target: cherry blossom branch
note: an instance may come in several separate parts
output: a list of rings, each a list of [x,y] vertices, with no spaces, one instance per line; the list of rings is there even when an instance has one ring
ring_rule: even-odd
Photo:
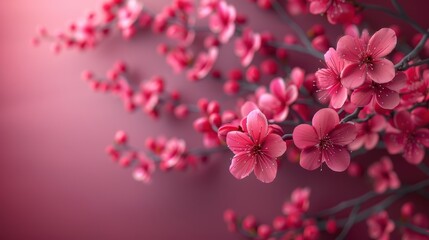
[[[272,5],[274,9],[282,20],[290,27],[293,29],[293,30],[298,36],[301,41],[302,45],[303,43],[305,47],[304,49],[307,49],[307,51],[303,51],[303,50],[293,45],[292,44],[293,48],[294,49],[290,48],[292,50],[298,51],[309,54],[323,60],[323,54],[315,50],[307,36],[300,26],[295,22],[283,8],[277,0],[271,0]],[[288,48],[284,46],[284,48],[286,48],[287,49]]]
[[[363,108],[364,107],[357,107],[355,110],[355,111],[348,115],[344,117],[341,121],[341,123],[345,123],[357,118],[358,118],[358,116],[360,112]]]
[[[341,232],[337,237],[336,240],[341,240],[345,238],[353,225],[354,225],[358,211],[359,211],[361,205],[359,203],[358,205],[354,205],[354,206],[343,228]]]
[[[290,44],[274,42],[267,42],[267,45],[274,47],[283,49],[290,50],[306,54],[314,57],[321,60],[324,60],[323,55],[323,54],[317,51],[306,48],[299,45],[293,44],[295,45]]]
[[[429,176],[429,167],[424,164],[425,163],[421,163],[416,166],[424,173]]]
[[[395,65],[395,68],[400,71],[403,71],[409,68],[410,67],[409,62],[410,61],[416,56],[417,56],[420,51],[422,50],[425,45],[425,44],[429,37],[429,32],[427,31],[423,34],[422,38],[414,49],[405,56],[400,62]]]
[[[380,6],[371,4],[363,3],[359,3],[357,4],[365,9],[369,9],[372,10],[379,11],[383,12],[391,16],[402,20],[406,22],[412,26],[415,30],[421,33],[426,33],[426,30],[424,29],[420,26],[414,21],[407,16],[408,15],[399,14],[387,8]]]
[[[396,220],[394,222],[396,226],[404,227],[414,231],[415,232],[421,234],[425,236],[429,236],[429,230],[427,229],[425,229],[415,225],[408,222],[405,222]]]

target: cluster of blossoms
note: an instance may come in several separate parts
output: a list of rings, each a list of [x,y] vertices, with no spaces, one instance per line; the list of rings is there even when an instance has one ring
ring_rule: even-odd
[[[423,213],[415,213],[413,203],[407,202],[402,206],[400,219],[390,218],[397,215],[388,207],[401,197],[417,192],[427,199],[429,169],[427,165],[429,141],[429,31],[412,20],[396,1],[392,1],[396,11],[381,6],[346,0],[252,0],[260,9],[277,14],[292,30],[281,38],[270,31],[258,32],[248,24],[248,16],[240,13],[238,8],[224,0],[200,0],[197,4],[190,0],[174,0],[158,13],[153,13],[140,0],[106,0],[98,11],[70,24],[66,30],[53,34],[44,28],[39,29],[33,43],[37,45],[42,39],[51,42],[55,53],[65,48],[88,49],[98,45],[109,35],[117,31],[128,40],[142,32],[163,35],[167,41],[158,43],[156,49],[175,73],[192,82],[211,79],[222,84],[224,94],[237,98],[236,106],[222,106],[223,100],[196,99],[195,103],[185,102],[177,90],[167,91],[165,85],[168,81],[157,75],[146,80],[131,79],[130,71],[124,61],[118,61],[102,78],[89,71],[84,71],[81,76],[95,91],[110,92],[120,97],[128,112],[141,108],[147,115],[158,118],[162,109],[179,119],[191,119],[193,130],[202,136],[203,149],[191,149],[191,144],[178,137],[166,138],[162,137],[148,138],[143,149],[131,147],[126,133],[120,130],[116,133],[114,142],[105,149],[112,159],[124,167],[133,166],[133,175],[136,180],[149,183],[155,170],[184,169],[202,164],[213,154],[229,149],[232,153],[229,171],[236,179],[243,179],[253,173],[260,182],[269,183],[274,181],[280,169],[280,163],[285,159],[307,170],[322,169],[325,165],[334,172],[347,172],[350,176],[370,179],[373,190],[359,197],[342,203],[335,207],[314,213],[310,211],[310,188],[296,188],[282,209],[282,215],[275,218],[272,224],[259,224],[252,214],[239,219],[233,210],[226,211],[224,217],[229,229],[250,238],[263,239],[298,239],[309,240],[322,238],[327,234],[344,240],[353,224],[366,220],[368,227],[368,236],[373,239],[387,239],[399,228],[404,239],[429,239],[429,221]],[[372,31],[360,27],[365,20],[362,13],[368,10],[380,11],[402,20],[416,30],[415,36],[405,36],[397,24]],[[305,31],[294,20],[293,16],[309,14],[325,16],[328,24],[343,25],[341,36],[329,36],[323,24],[315,24]],[[395,154],[426,175],[419,183],[404,183],[395,169]],[[219,70],[218,65],[222,48],[233,45],[235,59],[240,67]],[[366,164],[355,161],[354,156],[377,150],[387,155]],[[295,66],[293,56],[298,53],[319,60],[318,64],[307,66]],[[365,201],[384,196],[385,200],[364,209],[362,205]]]

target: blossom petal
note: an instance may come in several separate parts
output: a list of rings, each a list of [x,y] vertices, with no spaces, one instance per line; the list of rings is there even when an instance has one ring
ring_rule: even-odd
[[[340,58],[337,52],[332,48],[331,48],[325,53],[324,58],[326,63],[329,68],[333,70],[333,72],[337,74],[338,75],[340,74],[344,67],[344,60]]]
[[[266,113],[269,112],[273,114],[277,113],[279,111],[282,104],[279,99],[275,96],[266,92],[259,97],[258,104],[262,110]]]
[[[391,81],[395,76],[395,71],[394,64],[390,61],[386,59],[376,59],[375,61],[374,59],[371,67],[367,67],[367,71],[369,78],[378,83],[386,83]]]
[[[343,124],[340,124],[335,127],[329,134],[331,140],[334,145],[337,145],[344,146],[352,142],[356,138],[357,134],[357,130],[355,126],[352,124],[347,123]]]
[[[391,154],[396,154],[401,152],[402,151],[403,151],[405,143],[405,136],[401,133],[386,133],[384,137],[384,143],[385,141],[387,151]]]
[[[247,117],[247,121],[246,126],[247,124],[247,130],[249,134],[253,140],[254,143],[258,144],[264,138],[265,138],[268,133],[268,123],[266,118],[264,114],[259,110],[253,110],[253,111],[249,113]]]
[[[415,138],[424,146],[429,148],[429,129],[425,128],[421,128],[417,130],[416,130],[415,134]]]
[[[235,178],[239,179],[243,179],[243,178],[248,176],[253,170],[256,163],[256,159],[254,157],[250,157],[245,151],[234,156],[233,158],[229,169],[231,173]]]
[[[364,45],[362,41],[358,38],[347,35],[342,37],[341,37],[337,43],[337,52],[341,58],[342,58],[348,61],[356,63],[360,61],[360,54],[366,50]]]
[[[423,159],[425,154],[425,150],[423,146],[419,144],[415,143],[409,143],[405,145],[403,156],[409,163],[418,165]]]
[[[397,113],[394,117],[394,123],[395,127],[404,132],[408,132],[414,130],[415,126],[412,120],[411,115],[409,112],[404,110]]]
[[[341,77],[342,77],[341,82],[346,88],[352,89],[356,88],[360,86],[365,82],[366,78],[367,71],[366,66],[362,65],[358,63],[353,63],[351,64],[346,66],[343,71]]]
[[[322,162],[322,158],[321,153],[318,148],[314,147],[309,147],[311,148],[306,148],[301,152],[300,159],[300,166],[305,169],[308,170],[314,170],[320,167]]]
[[[270,157],[275,157],[273,158],[279,157],[284,154],[287,148],[286,144],[282,137],[276,134],[268,134],[266,138],[265,137],[264,142],[262,145],[262,150],[264,154]]]
[[[364,106],[368,105],[371,101],[373,97],[374,91],[371,87],[371,85],[365,83],[364,85],[358,88],[353,91],[350,98],[351,102],[357,106]]]
[[[297,86],[292,84],[293,85],[289,85],[286,89],[284,97],[282,98],[285,102],[285,104],[289,105],[296,101],[296,100],[298,97],[298,90]]]
[[[326,150],[322,151],[322,158],[323,160],[331,170],[338,172],[341,172],[346,170],[350,164],[350,155],[347,149],[348,148],[342,147],[337,145],[337,146],[334,145],[333,147]]]
[[[342,107],[347,99],[348,93],[347,89],[340,84],[337,85],[339,86],[335,86],[335,92],[331,94],[331,100],[330,102],[333,108],[338,109]]]
[[[268,156],[262,155],[258,157],[256,164],[254,168],[254,172],[255,174],[257,179],[265,183],[269,183],[273,181],[275,179],[277,172],[277,161],[274,159],[269,158]]]
[[[389,89],[385,87],[380,87],[376,90],[375,97],[376,101],[380,106],[381,107],[385,109],[393,109],[397,106],[398,106],[400,102],[400,98],[399,93]]]
[[[324,108],[324,109],[319,110],[314,116],[312,120],[312,124],[317,133],[319,137],[320,138],[324,137],[327,134],[339,124],[339,117],[336,111],[332,109],[328,108]]]
[[[395,78],[394,76],[393,80],[383,85],[386,87],[394,91],[399,92],[406,86],[407,78],[407,76],[402,72],[397,72]]]
[[[249,137],[248,134],[242,132],[236,131],[232,131],[228,133],[227,132],[226,142],[228,147],[234,154],[238,154],[242,152],[248,151],[253,145],[254,144]]]
[[[379,140],[379,135],[376,133],[370,133],[366,135],[366,138],[364,144],[366,149],[368,150],[372,150],[377,144]]]
[[[284,97],[286,94],[286,88],[285,81],[281,78],[280,77],[273,79],[270,83],[270,89],[271,93],[279,99],[284,99]]]
[[[307,147],[315,146],[319,143],[319,139],[314,127],[311,126],[307,124],[302,124],[300,125],[296,126],[293,132],[293,139],[294,143],[298,148],[303,149]]]
[[[380,115],[375,115],[375,116],[371,118],[368,122],[368,124],[372,132],[379,132],[383,130],[386,126],[386,122],[387,124],[385,117]]]
[[[368,51],[374,58],[383,57],[389,54],[395,47],[397,42],[397,38],[395,33],[392,29],[388,28],[383,28],[374,33],[374,34],[369,40],[367,49]]]
[[[240,111],[241,109],[241,113],[242,117],[246,117],[250,112],[254,110],[259,109],[257,105],[253,102],[248,101],[246,102],[242,105]]]

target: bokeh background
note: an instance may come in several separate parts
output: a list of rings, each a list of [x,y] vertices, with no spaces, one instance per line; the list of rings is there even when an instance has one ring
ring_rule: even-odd
[[[125,41],[117,34],[101,44],[96,50],[83,52],[69,51],[56,56],[51,54],[47,44],[35,49],[29,44],[38,24],[53,29],[64,28],[68,22],[97,7],[100,0],[2,0],[0,6],[0,239],[10,240],[27,239],[77,239],[84,240],[105,239],[238,239],[238,235],[229,233],[221,218],[225,208],[233,208],[240,214],[253,214],[262,221],[269,222],[281,212],[281,205],[295,187],[311,186],[312,190],[311,211],[332,206],[340,200],[355,197],[371,188],[367,181],[349,178],[345,173],[335,173],[328,170],[309,172],[285,161],[274,183],[264,184],[257,181],[253,175],[241,181],[236,181],[228,171],[231,155],[219,156],[197,170],[184,172],[155,172],[153,184],[144,185],[131,179],[131,171],[122,169],[111,161],[103,149],[110,143],[116,130],[122,129],[130,133],[131,143],[136,146],[142,146],[146,136],[181,136],[197,145],[201,137],[190,133],[189,121],[176,121],[168,116],[156,122],[139,112],[132,114],[126,113],[119,99],[108,95],[93,93],[80,78],[81,70],[90,69],[102,74],[119,58],[128,62],[131,70],[142,79],[157,73],[166,77],[168,88],[176,88],[185,93],[187,101],[191,102],[202,96],[213,99],[223,96],[221,84],[209,81],[193,84],[186,81],[184,76],[174,74],[162,57],[155,53],[154,48],[161,38],[150,34],[141,34],[130,41]],[[230,2],[235,4],[240,12],[251,16],[250,23],[258,32],[268,28],[280,36],[288,30],[273,13],[263,12],[248,1],[236,0]],[[424,27],[428,27],[427,1],[400,1],[406,8]],[[395,168],[400,169],[402,181],[411,183],[422,177],[398,156],[395,160]],[[378,14],[368,14],[368,22],[374,23],[374,28],[387,26],[393,20],[387,16]],[[227,47],[220,52],[226,55],[218,66],[239,66],[238,60],[230,55],[231,48]],[[317,21],[326,22],[316,15],[297,18],[306,27]],[[157,10],[170,1],[163,0],[146,0],[147,7]],[[363,239],[361,234],[366,232],[365,225],[351,229],[351,239]],[[365,164],[378,159],[383,153],[376,153],[355,159]],[[305,60],[297,56],[296,64],[304,64]],[[423,205],[428,203],[417,197],[416,201]],[[338,32],[340,28],[332,27],[327,31]],[[388,5],[388,1],[372,1]],[[318,65],[309,65],[310,70]],[[407,33],[413,30],[403,29]]]

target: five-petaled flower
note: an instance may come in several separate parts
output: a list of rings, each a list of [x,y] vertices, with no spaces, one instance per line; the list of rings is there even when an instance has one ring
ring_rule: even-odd
[[[341,58],[346,59],[346,66],[342,73],[342,82],[345,87],[354,89],[360,86],[368,79],[380,84],[389,82],[395,77],[395,69],[392,62],[384,58],[386,56],[395,48],[397,41],[395,32],[389,28],[383,28],[378,31],[370,38],[365,34],[360,38],[354,37],[347,35],[340,38],[337,44],[337,51]]]
[[[403,157],[410,163],[415,164],[419,164],[423,160],[425,153],[425,147],[429,147],[429,129],[425,128],[419,128],[413,120],[411,114],[407,111],[400,111],[395,115],[393,120],[393,124],[396,129],[394,129],[386,133],[384,139],[387,149],[390,154],[395,154],[403,152]]]
[[[350,163],[350,155],[347,146],[349,144],[356,138],[357,132],[356,128],[353,124],[347,123],[340,124],[338,115],[333,109],[325,108],[318,111],[314,116],[312,120],[312,126],[307,124],[301,124],[296,127],[293,132],[293,140],[296,146],[302,150],[300,157],[300,164],[304,169],[313,170],[321,167],[322,163],[326,163],[331,170],[339,172],[346,170]]]
[[[284,154],[286,150],[286,145],[281,136],[272,132],[273,130],[269,126],[265,116],[259,109],[252,110],[243,121],[242,127],[245,132],[237,131],[232,131],[227,134],[226,141],[227,145],[235,155],[230,166],[230,173],[239,180],[247,176],[248,176],[253,170],[258,180],[267,183],[271,182],[275,179],[277,172],[277,158]]]
[[[368,169],[368,175],[373,179],[374,183],[374,189],[377,193],[381,193],[384,192],[389,189],[395,189],[399,188],[400,184],[399,178],[393,169],[393,166],[391,161],[389,157],[385,156],[378,162],[376,162],[371,165]]]

